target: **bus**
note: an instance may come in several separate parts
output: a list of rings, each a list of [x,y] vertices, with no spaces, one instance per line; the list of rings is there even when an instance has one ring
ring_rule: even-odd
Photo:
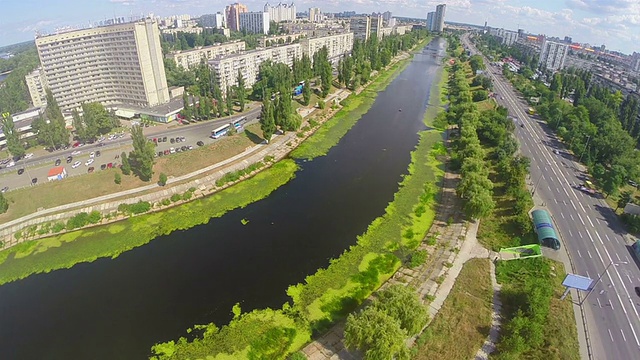
[[[244,124],[247,122],[247,118],[245,117],[243,117],[233,121],[231,124],[235,128],[236,132],[241,132],[243,129]]]
[[[231,126],[231,124],[225,124],[214,130],[212,132],[211,138],[216,139],[217,139],[227,134],[227,133]]]

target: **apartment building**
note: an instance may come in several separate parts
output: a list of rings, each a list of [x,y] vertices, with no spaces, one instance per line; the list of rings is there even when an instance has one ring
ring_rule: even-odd
[[[302,57],[302,49],[300,44],[292,44],[263,49],[259,49],[231,55],[226,57],[210,60],[209,63],[211,69],[215,71],[216,79],[221,90],[225,93],[227,88],[237,85],[238,69],[240,71],[245,81],[246,87],[251,87],[257,82],[258,78],[260,65],[265,61],[270,60],[275,63],[284,63],[292,67],[294,59]]]
[[[539,60],[539,64],[543,67],[547,69],[552,71],[556,71],[562,69],[564,65],[565,60],[567,56],[568,48],[568,44],[546,40],[545,40],[541,47],[541,51]]]
[[[236,42],[231,42],[219,44],[183,51],[177,51],[166,55],[166,58],[174,60],[178,66],[181,66],[185,69],[190,69],[191,67],[199,65],[203,59],[206,61],[222,56],[226,56],[244,51],[246,47],[245,41],[234,41]]]
[[[264,12],[268,12],[271,21],[281,22],[284,21],[296,21],[296,8],[293,3],[289,4],[278,3],[276,6],[272,6],[267,2],[264,7]]]
[[[378,40],[381,40],[384,34],[383,30],[382,32],[383,26],[383,19],[382,14],[377,14],[375,15],[370,17],[370,35],[376,34],[375,35],[377,36]],[[388,34],[389,32],[390,34],[390,28],[389,30]]]
[[[309,21],[314,22],[320,22],[322,19],[322,14],[320,10],[320,8],[309,8]]]
[[[300,38],[306,35],[302,33],[296,33],[298,34],[293,34],[279,35],[263,37],[259,38],[258,41],[259,47],[265,47],[269,46],[286,44],[291,43],[295,41]]]
[[[352,17],[350,23],[350,31],[354,33],[354,37],[357,39],[363,40],[365,41],[369,39],[371,32],[371,19],[368,15],[363,17]]]
[[[262,34],[268,34],[269,29],[270,25],[270,18],[268,12],[244,12],[246,13],[241,13],[239,18],[240,22],[240,30],[249,32],[247,33]]]
[[[428,31],[434,31],[434,24],[435,12],[428,12],[427,16],[426,27]]]
[[[207,28],[222,28],[226,27],[225,24],[225,16],[219,12],[214,14],[205,14],[200,17],[199,22],[202,27]]]
[[[302,49],[302,53],[313,59],[314,54],[321,49],[326,46],[328,51],[328,57],[331,62],[336,63],[342,55],[350,53],[353,49],[354,33],[350,32],[339,34],[316,38],[305,38],[300,41],[300,45]]]
[[[106,106],[119,103],[129,103],[144,107],[152,107],[169,101],[169,94],[163,62],[158,25],[156,20],[146,19],[140,21],[72,31],[50,35],[37,37],[35,41],[47,86],[51,90],[61,109],[67,111],[78,108],[85,102],[99,102]]]
[[[442,32],[444,29],[444,23],[446,7],[446,4],[439,4],[441,5],[437,5],[436,10],[433,21],[433,31],[438,32]]]
[[[33,71],[29,74],[25,76],[26,83],[31,99],[31,101],[34,107],[43,107],[47,104],[46,97],[46,90],[47,86],[46,79],[44,75],[44,72],[40,66]]]
[[[230,5],[226,6],[225,11],[226,22],[229,29],[233,31],[240,31],[240,14],[248,12],[247,6],[240,3],[235,3]]]

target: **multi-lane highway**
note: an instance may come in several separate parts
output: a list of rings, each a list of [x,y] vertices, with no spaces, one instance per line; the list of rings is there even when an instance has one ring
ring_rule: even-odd
[[[90,166],[94,167],[97,172],[102,164],[115,163],[121,163],[114,157],[124,151],[129,151],[132,147],[131,137],[127,134],[121,138],[104,142],[102,146],[97,143],[75,148],[37,155],[29,159],[19,160],[14,167],[0,169],[0,188],[7,186],[10,191],[23,187],[31,185],[33,178],[37,178],[39,184],[47,181],[47,174],[50,168],[54,166],[56,159],[60,159],[67,172],[68,176],[73,176],[85,174]],[[184,145],[197,147],[196,143],[201,140],[206,144],[216,141],[209,138],[213,129],[229,122],[231,120],[227,118],[223,120],[208,121],[187,125],[159,132],[153,128],[144,128],[145,134],[148,138],[159,137],[167,137],[167,142],[160,142],[156,151],[163,151],[172,147],[179,147]],[[232,118],[247,117],[248,122],[255,121],[260,111],[260,106]],[[91,152],[101,152],[101,157],[96,157],[94,163],[89,166],[85,165]],[[186,142],[174,144],[170,143],[169,138],[186,137]],[[77,168],[72,168],[72,164],[79,160],[82,164]],[[71,163],[66,163],[66,158],[71,155],[73,159]],[[19,168],[25,170],[22,174],[18,175]],[[78,154],[71,154],[78,151]]]
[[[499,94],[499,103],[509,109],[509,113],[525,126],[516,126],[516,135],[520,143],[522,154],[531,159],[531,181],[538,203],[542,202],[552,215],[563,242],[573,262],[575,273],[595,279],[604,274],[582,306],[586,317],[590,350],[593,359],[629,359],[640,358],[640,298],[634,293],[634,286],[640,286],[640,271],[628,249],[625,230],[617,217],[601,197],[594,197],[574,189],[574,185],[582,182],[586,173],[575,157],[565,150],[546,124],[528,115],[525,110],[529,107],[501,74],[502,70],[491,66],[485,58],[489,75],[493,81],[495,92]],[[465,35],[462,42],[474,53],[479,53]],[[559,154],[554,154],[554,149],[559,150]]]

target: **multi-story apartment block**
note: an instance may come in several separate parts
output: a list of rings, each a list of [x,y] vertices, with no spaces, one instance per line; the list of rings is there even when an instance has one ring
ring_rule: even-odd
[[[286,4],[279,3],[275,6],[272,6],[267,2],[264,7],[264,12],[268,12],[271,21],[281,22],[284,21],[296,21],[296,6],[292,3],[288,5]]]
[[[245,31],[256,34],[268,34],[269,29],[270,25],[270,18],[268,12],[246,12],[240,14],[240,30]]]
[[[390,21],[392,17],[392,13],[388,11],[387,11],[382,14],[383,18],[384,21],[386,22]]]
[[[352,17],[350,23],[350,31],[354,33],[354,38],[366,41],[369,39],[371,31],[371,19],[368,15],[363,17]]]
[[[291,34],[272,36],[262,37],[258,39],[258,43],[260,47],[264,47],[278,45],[287,44],[295,41],[300,38],[306,35],[303,33],[299,33],[295,34]]]
[[[539,64],[545,68],[552,71],[556,71],[562,69],[567,55],[568,49],[568,44],[556,42],[545,40],[542,46],[540,55]]]
[[[47,85],[43,70],[39,67],[29,74],[25,76],[26,84],[29,91],[32,103],[34,107],[42,107],[46,105],[46,91]]]
[[[146,19],[141,21],[66,32],[36,38],[36,44],[47,85],[63,111],[79,108],[83,102],[99,102],[105,105],[121,103],[129,103],[144,107],[152,107],[169,101],[169,95],[160,43],[160,34],[156,20]]]
[[[634,52],[632,53],[631,59],[630,70],[634,72],[640,72],[640,53]]]
[[[382,39],[382,37],[384,34],[382,30],[383,26],[383,19],[381,14],[376,14],[375,16],[371,16],[370,19],[370,34],[374,34],[377,36],[378,40]]]
[[[300,41],[300,45],[302,49],[302,54],[306,55],[311,59],[313,59],[314,54],[321,49],[326,46],[328,53],[328,57],[332,62],[336,63],[342,55],[350,53],[353,47],[354,35],[352,32],[339,34],[316,38],[305,38]]]
[[[200,23],[202,27],[209,28],[222,28],[226,27],[225,24],[225,16],[221,13],[219,12],[215,14],[206,14],[201,16],[200,19]]]
[[[322,19],[322,14],[320,10],[320,8],[309,8],[309,21],[314,22],[320,22]]]
[[[189,69],[193,66],[199,65],[203,59],[206,61],[222,56],[227,56],[231,54],[238,53],[245,50],[246,46],[245,41],[233,41],[235,42],[230,42],[183,51],[177,51],[166,55],[166,58],[174,60],[178,66],[180,66],[185,69]]]
[[[258,78],[260,65],[265,61],[270,60],[275,63],[285,63],[291,68],[293,64],[293,60],[301,57],[302,51],[300,44],[291,44],[263,49],[259,49],[223,57],[209,61],[210,68],[215,71],[216,79],[221,90],[226,93],[227,88],[237,85],[238,70],[244,78],[246,87],[251,87],[256,83]]]
[[[444,29],[444,23],[446,7],[446,4],[439,4],[441,5],[437,5],[436,10],[433,21],[434,23],[433,27],[433,31],[438,32],[442,32]]]
[[[426,27],[428,31],[434,31],[434,24],[435,12],[428,12],[427,16]]]
[[[248,12],[247,6],[240,3],[237,3],[229,5],[225,8],[225,13],[226,21],[228,28],[233,31],[240,31],[240,14]]]

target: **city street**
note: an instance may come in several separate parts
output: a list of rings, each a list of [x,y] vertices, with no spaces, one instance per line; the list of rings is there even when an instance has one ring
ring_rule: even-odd
[[[509,114],[525,126],[516,126],[516,135],[520,143],[522,154],[531,159],[530,182],[538,200],[536,205],[540,205],[540,199],[552,215],[558,231],[575,267],[575,273],[595,279],[604,274],[584,303],[592,355],[596,359],[628,359],[637,358],[640,347],[640,317],[638,311],[640,299],[634,292],[634,286],[640,286],[640,271],[630,252],[623,227],[617,217],[601,196],[592,196],[575,189],[574,185],[584,182],[585,169],[574,155],[566,151],[545,123],[527,114],[528,105],[502,75],[502,69],[491,65],[485,58],[488,75],[492,78],[495,92],[499,94],[499,103],[509,109]],[[465,36],[462,41],[475,54],[475,49]],[[554,153],[555,148],[560,154]]]
[[[36,185],[47,182],[47,175],[50,169],[55,166],[56,158],[61,160],[60,166],[64,166],[68,176],[87,174],[89,167],[94,167],[95,171],[100,171],[101,165],[111,163],[115,166],[121,163],[120,159],[116,159],[116,155],[120,155],[123,151],[128,152],[132,150],[132,141],[127,131],[123,137],[113,140],[105,140],[103,146],[98,146],[98,142],[75,148],[36,155],[30,159],[17,161],[14,167],[0,169],[0,188],[7,187],[9,191],[32,185],[32,179],[37,178]],[[144,133],[149,139],[167,136],[167,142],[159,142],[155,152],[167,150],[172,147],[191,146],[197,148],[197,141],[203,141],[206,145],[218,140],[210,139],[212,130],[222,125],[230,123],[230,119],[206,121],[184,125],[180,125],[176,128],[167,130],[153,127],[144,128]],[[240,115],[233,115],[233,119],[247,117],[247,123],[255,122],[260,112],[260,107],[246,111]],[[101,157],[95,157],[93,163],[88,166],[84,164],[90,159],[90,153],[100,151]],[[174,144],[171,144],[169,140],[178,136],[185,137],[187,141]],[[74,169],[72,165],[77,161],[81,161],[81,165]],[[66,163],[66,158],[71,155],[73,159],[70,163]],[[25,169],[22,174],[18,175],[18,169]],[[73,155],[71,154],[77,151],[81,153]]]

